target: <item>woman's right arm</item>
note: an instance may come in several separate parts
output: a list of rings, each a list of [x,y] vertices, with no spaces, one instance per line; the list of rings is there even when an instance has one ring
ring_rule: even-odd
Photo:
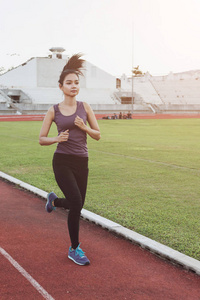
[[[43,121],[43,122],[39,137],[39,144],[42,145],[50,145],[55,143],[58,142],[57,139],[59,137],[48,137],[48,134],[52,124],[54,117],[54,108],[52,107],[50,107]]]
[[[48,111],[44,119],[42,127],[40,132],[39,139],[39,144],[42,145],[51,145],[55,143],[59,143],[67,141],[69,137],[69,130],[62,132],[58,136],[54,137],[48,137],[48,134],[51,127],[52,123],[54,119],[54,109],[52,106]]]

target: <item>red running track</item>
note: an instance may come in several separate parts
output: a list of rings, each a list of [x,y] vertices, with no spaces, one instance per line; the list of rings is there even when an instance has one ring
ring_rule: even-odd
[[[5,121],[7,122],[14,121],[41,121],[43,120],[45,115],[0,115],[0,122],[3,121],[1,122]]]
[[[194,118],[200,118],[200,114],[136,114],[131,117],[134,119],[175,119]],[[44,114],[42,115],[0,115],[0,122],[3,121],[41,121],[43,120],[45,115]],[[97,114],[95,115],[98,120],[104,118],[102,117],[110,116],[111,118],[112,114]]]
[[[83,247],[91,262],[91,266],[78,266],[66,257],[69,243],[66,211],[58,210],[49,214],[45,212],[45,201],[34,195],[19,189],[13,185],[0,180],[1,199],[0,206],[1,247],[49,294],[52,298],[45,299],[74,300],[94,300],[98,299],[107,300],[126,300],[158,300],[200,300],[200,276],[164,261],[147,251],[121,238],[117,237],[92,223],[82,220],[80,226],[80,235]],[[20,299],[37,300],[45,298],[31,284],[7,259],[4,255],[0,254],[0,267],[1,283],[0,300]]]

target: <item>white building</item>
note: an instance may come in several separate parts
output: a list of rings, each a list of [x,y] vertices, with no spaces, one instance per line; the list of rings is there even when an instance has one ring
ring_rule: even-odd
[[[84,77],[80,76],[80,84],[81,88],[77,100],[83,101],[89,103],[95,112],[101,114],[132,110],[136,113],[146,113],[189,112],[200,112],[200,71],[194,71],[175,74],[171,73],[166,76],[152,76],[148,73],[141,77],[129,78],[125,75],[117,79],[115,77],[87,61],[85,63]],[[0,76],[0,114],[21,113],[42,113],[46,112],[49,106],[60,102],[64,99],[58,85],[58,81],[63,68],[69,57],[63,54],[64,48],[51,48],[51,54],[47,57],[36,57],[9,71]]]
[[[59,88],[58,81],[63,68],[67,61],[69,56],[63,55],[64,48],[51,48],[52,54],[47,57],[36,57],[31,59],[19,66],[7,72],[0,76],[0,110],[2,115],[9,106],[15,110],[18,108],[18,111],[24,113],[35,110],[39,113],[46,110],[51,105],[62,101],[62,94]],[[115,98],[114,93],[116,90],[116,78],[110,74],[99,68],[86,60],[85,65],[85,69],[83,72],[84,76],[80,76],[80,91],[77,97],[78,100],[87,102],[92,105],[112,105],[118,102]]]

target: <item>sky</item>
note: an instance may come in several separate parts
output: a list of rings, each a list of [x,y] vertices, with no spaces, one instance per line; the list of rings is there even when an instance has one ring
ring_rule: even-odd
[[[7,69],[23,63],[32,57],[45,57],[49,55],[51,47],[62,47],[66,49],[65,54],[84,53],[84,58],[114,76],[120,76],[124,74],[130,75],[132,68],[138,66],[142,72],[148,72],[153,75],[165,75],[171,72],[180,72],[200,69],[200,0],[53,0],[36,0],[32,1],[24,0],[0,0],[0,67]]]

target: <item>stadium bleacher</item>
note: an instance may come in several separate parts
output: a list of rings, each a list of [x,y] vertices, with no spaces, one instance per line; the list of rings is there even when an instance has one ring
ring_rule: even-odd
[[[148,78],[142,77],[138,78],[134,78],[133,86],[134,96],[134,109],[135,113],[180,113],[187,113],[187,111],[191,113],[200,113],[200,77],[176,78],[171,79],[163,76],[159,78],[154,77]],[[130,81],[125,84],[124,89],[115,90],[99,88],[81,88],[77,100],[86,102],[90,104],[96,112],[103,113],[107,111],[110,113],[112,112],[123,111],[132,109],[131,105],[120,104],[120,95],[126,94],[130,96],[132,93],[132,85]],[[24,113],[33,113],[44,112],[49,106],[61,102],[63,99],[63,95],[59,87],[45,88],[39,87],[35,88],[21,87],[21,99],[20,103],[16,104],[19,108],[19,111],[24,111]],[[0,95],[0,108],[1,114],[15,108],[7,106],[8,99],[5,99],[5,90],[2,89]]]
[[[192,79],[183,79],[185,80],[181,80],[159,81],[153,81],[153,84],[165,104],[175,104],[179,105],[184,104],[200,104],[200,80]]]

